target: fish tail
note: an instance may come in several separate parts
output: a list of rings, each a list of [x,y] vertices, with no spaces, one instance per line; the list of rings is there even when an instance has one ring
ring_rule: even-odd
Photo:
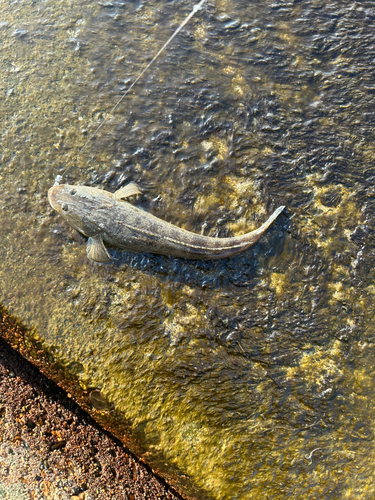
[[[241,244],[246,248],[250,246],[256,242],[265,232],[280,214],[284,210],[285,206],[281,206],[276,209],[273,213],[260,227],[255,230],[245,234],[241,238]]]
[[[274,221],[280,214],[285,208],[285,206],[281,206],[274,211],[274,212],[267,220],[257,231],[260,231],[260,234],[263,234],[265,231]]]

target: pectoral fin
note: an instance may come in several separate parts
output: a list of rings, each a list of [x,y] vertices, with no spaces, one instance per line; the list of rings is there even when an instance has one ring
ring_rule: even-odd
[[[120,200],[136,194],[142,194],[139,188],[135,183],[132,182],[121,188],[114,193],[114,196],[116,200]]]
[[[87,242],[87,248],[86,246],[87,255],[89,259],[95,262],[101,262],[99,263],[108,262],[114,260],[110,255],[107,250],[104,244],[101,236],[97,236],[93,238],[90,237]]]

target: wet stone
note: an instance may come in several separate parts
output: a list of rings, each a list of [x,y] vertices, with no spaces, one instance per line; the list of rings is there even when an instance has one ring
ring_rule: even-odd
[[[0,162],[0,304],[26,327],[28,333],[7,340],[68,390],[70,395],[188,498],[224,500],[327,498],[375,498],[373,429],[375,392],[374,319],[375,310],[374,255],[375,105],[373,43],[374,34],[373,9],[370,2],[251,2],[247,0],[210,2],[192,19],[158,61],[109,117],[119,97],[192,9],[186,2],[142,2],[17,2],[0,4],[0,79],[1,139]],[[102,187],[112,193],[130,181],[140,185],[143,196],[132,203],[187,230],[221,238],[244,233],[262,224],[278,205],[288,207],[256,245],[232,259],[200,262],[108,249],[117,260],[107,264],[94,264],[86,259],[86,240],[64,222],[48,203],[47,192],[59,174],[65,183]],[[94,137],[90,138],[104,117],[109,118]]]
[[[100,411],[108,411],[114,408],[114,406],[108,403],[106,399],[104,397],[99,390],[94,390],[92,391],[91,391],[88,397],[92,405],[95,410]]]

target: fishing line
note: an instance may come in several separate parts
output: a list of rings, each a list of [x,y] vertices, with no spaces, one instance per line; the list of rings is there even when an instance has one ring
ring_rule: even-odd
[[[172,35],[156,54],[153,58],[148,64],[140,73],[127,90],[123,94],[100,124],[90,136],[81,148],[78,153],[76,158],[80,155],[87,145],[96,135],[119,105],[126,96],[140,79],[144,74],[157,59],[160,55],[167,47],[175,37],[181,30],[190,20],[202,7],[206,0],[201,0],[199,3],[193,6],[192,10],[182,23],[179,26]],[[64,175],[72,166],[68,166],[61,174],[56,176],[54,185],[57,185],[61,182]]]

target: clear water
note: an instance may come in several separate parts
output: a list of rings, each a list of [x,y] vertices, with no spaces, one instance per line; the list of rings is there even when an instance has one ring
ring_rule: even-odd
[[[372,2],[321,1],[287,2],[212,1],[198,14],[116,110],[81,154],[81,148],[124,91],[193,7],[189,2],[166,1],[62,2],[25,0],[0,3],[0,182],[0,302],[31,329],[22,349],[37,358],[36,349],[42,347],[45,357],[36,359],[117,435],[184,493],[210,499],[374,499],[373,437],[374,397],[374,199],[375,159],[374,10]],[[259,226],[276,207],[285,203],[287,210],[256,246],[235,258],[216,262],[195,262],[110,250],[119,259],[111,265],[94,265],[86,259],[84,238],[67,226],[49,206],[45,193],[66,167],[65,182],[100,186],[112,191],[130,181],[138,182],[145,193],[138,205],[186,229],[213,236],[236,235]]]

